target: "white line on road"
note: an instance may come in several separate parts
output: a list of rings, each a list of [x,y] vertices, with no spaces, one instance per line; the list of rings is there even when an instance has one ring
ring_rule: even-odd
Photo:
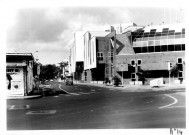
[[[30,111],[25,114],[27,115],[31,115],[40,114],[44,115],[45,114],[55,114],[56,112],[56,110],[39,110],[37,111]]]
[[[59,89],[67,93],[70,93],[66,91],[61,88],[61,84],[59,84]]]
[[[179,101],[177,99],[169,95],[165,94],[163,94],[173,99],[175,101],[172,103],[161,107],[157,107],[161,109],[164,108],[168,108],[168,107],[173,105],[177,103]]]
[[[31,107],[28,105],[13,105],[8,109],[10,110],[23,109],[29,109]]]
[[[186,106],[169,106],[171,107],[166,107],[169,108],[184,108]]]
[[[91,92],[85,93],[87,92],[77,92],[80,94],[91,94]]]
[[[68,94],[75,95],[79,95],[81,94],[75,93],[70,93]]]

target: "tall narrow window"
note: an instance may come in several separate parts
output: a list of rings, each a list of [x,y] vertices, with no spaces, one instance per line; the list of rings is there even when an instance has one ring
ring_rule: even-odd
[[[178,58],[177,60],[178,64],[182,64],[183,62],[182,63],[182,58]]]
[[[137,74],[133,73],[131,75],[131,80],[134,81],[136,80],[136,75]]]
[[[97,59],[101,61],[103,60],[103,52],[97,52]]]
[[[137,60],[138,71],[142,70],[141,69],[141,66],[142,60],[140,59]]]
[[[113,57],[113,52],[108,52],[108,57]]]
[[[131,60],[131,65],[134,66],[135,64],[135,60]]]

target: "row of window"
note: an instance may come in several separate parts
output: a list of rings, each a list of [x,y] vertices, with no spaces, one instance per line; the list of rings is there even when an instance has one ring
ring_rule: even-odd
[[[183,35],[176,35],[162,36],[156,36],[150,37],[136,36],[138,37],[133,40],[135,41],[143,41],[154,40],[167,39],[172,39],[185,38],[185,34],[181,34]]]
[[[97,60],[103,61],[104,53],[102,52],[97,52]],[[108,57],[113,57],[113,52],[108,52]]]
[[[179,67],[182,67],[178,69],[180,69],[178,76],[180,78],[184,77],[183,76],[183,66],[182,68],[183,62],[183,58],[177,58],[177,63]],[[137,64],[138,70],[140,70],[142,61],[141,59],[137,59],[136,61],[135,60],[131,60],[131,66],[136,66],[136,64]],[[135,81],[136,77],[136,73],[134,72],[136,72],[135,67],[132,74],[131,72],[131,77],[132,81]],[[137,62],[138,63],[134,63],[136,62]]]
[[[163,39],[159,40],[153,40],[143,41],[139,41],[133,42],[133,46],[148,46],[161,45],[165,45],[180,44],[185,44],[185,39]]]
[[[132,81],[136,81],[136,73],[131,73],[131,79]],[[183,78],[183,71],[179,71],[178,74],[178,78]]]
[[[176,45],[168,45],[154,46],[139,47],[134,47],[135,54],[136,53],[142,53],[157,52],[161,52],[176,51],[185,51],[185,44],[178,44]]]

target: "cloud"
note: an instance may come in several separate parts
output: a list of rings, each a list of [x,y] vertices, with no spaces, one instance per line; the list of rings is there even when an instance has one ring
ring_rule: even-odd
[[[28,51],[34,52],[37,50],[46,54],[45,52],[51,52],[51,55],[56,54],[56,52],[63,52],[62,56],[68,55],[70,47],[73,45],[73,37],[75,31],[89,30],[96,29],[106,25],[106,29],[109,25],[117,23],[130,22],[131,18],[129,16],[130,12],[126,9],[105,7],[107,8],[97,7],[65,7],[63,8],[20,8],[17,12],[16,17],[14,15],[15,23],[10,26],[7,30],[7,50],[16,50],[25,52]]]
[[[17,21],[14,27],[13,28],[8,30],[8,38],[7,40],[11,42],[22,42],[26,41],[31,42],[49,42],[56,41],[63,30],[67,28],[67,25],[64,20],[56,18],[52,19],[46,14],[47,10],[48,9],[31,9],[27,8],[29,9],[23,9],[18,12]]]

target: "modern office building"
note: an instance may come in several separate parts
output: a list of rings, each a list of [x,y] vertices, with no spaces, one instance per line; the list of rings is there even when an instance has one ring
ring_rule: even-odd
[[[122,33],[128,36],[124,39],[131,42],[126,43],[122,50],[128,50],[123,53],[117,52],[116,55],[116,70],[120,78],[123,78],[125,84],[139,84],[143,81],[149,85],[149,81],[155,78],[163,78],[165,84],[169,82],[169,75],[172,82],[182,82],[185,78],[185,24],[168,24],[164,25],[159,25],[147,26],[142,28],[138,28],[132,27],[132,30],[126,30]],[[121,68],[124,66],[128,68],[125,69]]]
[[[164,83],[170,83],[168,82],[177,83],[185,81],[185,24],[168,24],[145,26],[137,26],[134,22],[128,26],[123,28],[121,27],[115,29],[111,26],[110,30],[98,32],[88,31],[84,34],[83,39],[84,44],[83,51],[79,51],[81,55],[83,52],[83,73],[82,68],[78,68],[81,76],[78,80],[82,80],[87,82],[98,83],[102,83],[107,79],[111,81],[114,76],[118,76],[122,80],[124,84],[143,84],[141,83],[149,84],[151,80],[159,78],[163,78]],[[69,59],[77,58],[74,52]],[[72,52],[77,51],[77,49],[72,49]],[[75,66],[74,69],[75,71],[78,66]],[[81,67],[82,67],[82,64],[77,64]],[[117,29],[120,31],[117,33]]]
[[[84,35],[84,81],[91,82],[95,82],[102,83],[104,79],[105,75],[105,65],[106,57],[105,53],[107,52],[107,46],[106,39],[105,37],[111,32],[99,31],[87,31]]]

